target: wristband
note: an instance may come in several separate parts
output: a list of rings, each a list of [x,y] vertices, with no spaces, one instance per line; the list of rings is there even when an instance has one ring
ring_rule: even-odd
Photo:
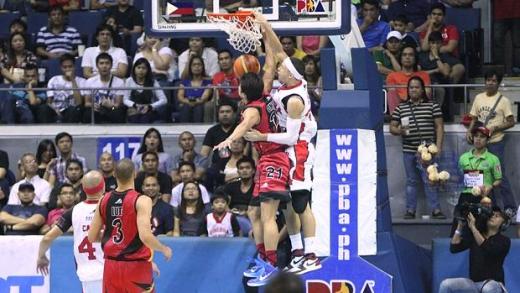
[[[460,230],[456,229],[458,230],[455,230],[454,234],[457,235],[461,236],[460,235],[462,234]]]

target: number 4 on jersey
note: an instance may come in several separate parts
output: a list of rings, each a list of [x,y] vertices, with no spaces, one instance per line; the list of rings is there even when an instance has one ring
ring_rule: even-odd
[[[88,241],[88,237],[85,237],[81,242],[78,247],[78,248],[79,253],[88,253],[88,259],[91,260],[95,260],[96,258],[95,254],[94,253],[96,250],[90,241]]]

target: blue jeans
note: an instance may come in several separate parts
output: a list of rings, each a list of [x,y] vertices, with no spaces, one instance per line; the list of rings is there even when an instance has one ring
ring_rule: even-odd
[[[438,199],[438,193],[437,189],[429,184],[425,168],[418,162],[417,158],[416,153],[403,152],[403,157],[406,176],[406,206],[407,210],[415,212],[417,204],[417,196],[419,189],[420,185],[422,185],[424,189],[425,194],[427,198],[431,209],[434,210],[440,209],[440,205]]]
[[[438,293],[497,293],[501,293],[505,292],[503,289],[502,284],[496,281],[492,280],[484,282],[475,282],[470,279],[464,278],[452,278],[443,280],[440,286]]]
[[[516,204],[514,195],[507,177],[505,175],[506,165],[506,161],[504,156],[505,148],[505,143],[504,138],[503,140],[495,143],[491,143],[487,145],[488,151],[495,155],[499,158],[501,164],[502,174],[503,175],[501,183],[498,189],[493,190],[494,196],[496,200],[501,199],[504,208],[513,208],[515,211],[517,206]]]
[[[204,112],[204,105],[198,105],[193,107],[189,105],[184,104],[180,104],[180,122],[183,123],[188,123],[190,122],[199,123],[203,122]]]

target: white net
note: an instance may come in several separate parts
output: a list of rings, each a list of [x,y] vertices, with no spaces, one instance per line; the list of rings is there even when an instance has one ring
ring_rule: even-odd
[[[260,30],[260,26],[254,22],[254,17],[245,17],[245,20],[241,19],[237,16],[209,15],[206,17],[213,23],[219,26],[220,29],[224,31],[229,35],[228,42],[232,45],[234,49],[246,53],[255,51],[261,44],[260,40],[262,37]]]

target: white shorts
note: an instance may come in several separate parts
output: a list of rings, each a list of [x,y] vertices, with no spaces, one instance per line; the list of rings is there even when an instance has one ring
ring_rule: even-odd
[[[291,168],[289,173],[291,180],[290,191],[302,190],[306,190],[310,191],[312,187],[312,170],[314,162],[315,154],[315,149],[313,143],[302,140],[299,140],[295,145],[287,148],[286,151],[288,155],[291,162]]]
[[[94,281],[90,281],[82,282],[83,293],[101,293],[103,292],[103,288],[102,284],[103,284],[102,280],[98,280]]]

